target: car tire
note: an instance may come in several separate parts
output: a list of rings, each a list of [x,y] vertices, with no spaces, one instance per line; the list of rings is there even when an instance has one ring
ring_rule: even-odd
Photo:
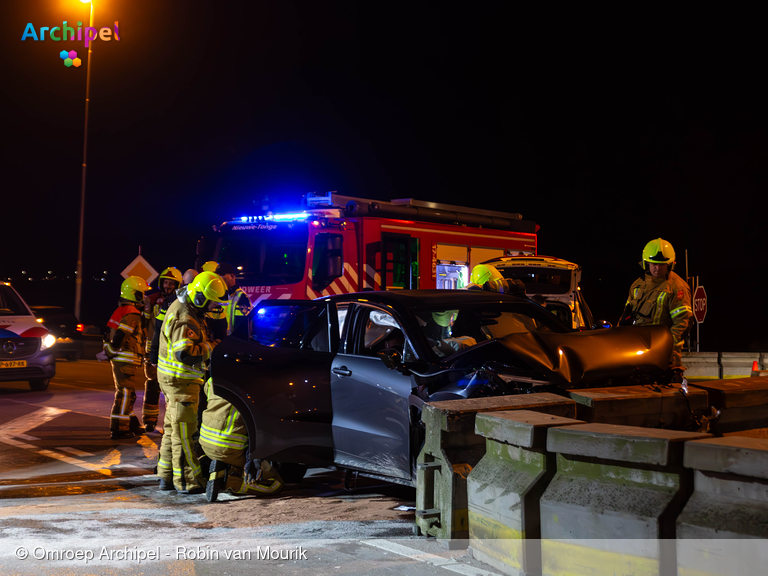
[[[215,502],[221,489],[226,483],[226,475],[222,478],[217,478],[217,477],[221,471],[225,470],[226,464],[223,462],[215,460],[211,460],[205,494],[208,502]]]
[[[308,466],[303,464],[291,463],[285,463],[271,462],[272,465],[286,484],[293,484],[301,482],[307,472]]]
[[[48,387],[51,379],[35,379],[28,381],[29,386],[32,391],[45,391]]]

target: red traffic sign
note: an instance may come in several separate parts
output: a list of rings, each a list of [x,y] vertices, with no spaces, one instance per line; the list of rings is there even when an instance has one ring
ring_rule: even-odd
[[[707,296],[703,286],[699,285],[694,292],[693,297],[693,313],[698,323],[703,323],[707,312]]]

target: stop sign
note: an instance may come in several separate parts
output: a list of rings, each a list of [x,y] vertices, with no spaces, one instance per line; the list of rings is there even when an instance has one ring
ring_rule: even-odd
[[[693,295],[693,313],[698,323],[703,323],[707,312],[707,298],[705,290],[703,286],[699,285],[696,289]]]

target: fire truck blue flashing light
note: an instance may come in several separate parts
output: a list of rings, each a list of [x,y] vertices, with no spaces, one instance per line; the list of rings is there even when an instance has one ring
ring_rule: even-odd
[[[303,212],[299,213],[292,213],[256,216],[241,216],[239,220],[242,222],[249,222],[270,221],[281,222],[304,221],[310,216],[307,212]]]

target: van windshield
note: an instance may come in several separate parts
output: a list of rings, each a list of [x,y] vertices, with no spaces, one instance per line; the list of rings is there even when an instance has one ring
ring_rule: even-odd
[[[210,260],[230,263],[238,270],[237,281],[242,286],[295,284],[302,281],[305,276],[308,242],[308,227],[306,223],[295,223],[290,225],[272,227],[260,230],[228,231],[220,238],[204,239],[201,254],[203,261]]]
[[[505,278],[521,280],[525,284],[526,294],[567,294],[571,289],[571,271],[562,269],[544,267],[540,268],[527,266],[507,267],[498,266],[497,269]]]
[[[29,315],[29,312],[24,305],[21,299],[13,289],[9,286],[4,284],[0,284],[0,316],[23,315]]]

